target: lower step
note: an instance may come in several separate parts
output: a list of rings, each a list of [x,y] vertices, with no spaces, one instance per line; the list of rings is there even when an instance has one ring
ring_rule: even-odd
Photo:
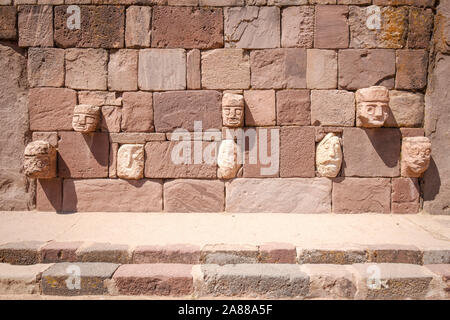
[[[126,264],[122,265],[110,263],[58,263],[45,265],[17,266],[0,263],[0,294],[37,294],[63,296],[96,295],[160,296],[190,298],[227,297],[245,298],[332,299],[450,299],[450,264],[420,266],[411,264],[363,264],[343,265],[321,264],[250,264],[218,265],[210,264],[200,265],[178,264]]]

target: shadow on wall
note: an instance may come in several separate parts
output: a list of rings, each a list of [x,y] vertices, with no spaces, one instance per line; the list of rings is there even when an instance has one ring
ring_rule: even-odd
[[[364,130],[372,145],[377,154],[387,167],[392,168],[396,167],[400,161],[399,157],[400,149],[398,153],[392,153],[390,149],[385,147],[393,144],[386,144],[391,139],[401,139],[401,133],[399,129],[390,128],[391,136],[385,136],[380,140],[379,130],[387,130],[384,128],[379,129],[364,129]],[[401,143],[399,145],[401,148]]]
[[[441,185],[441,181],[438,168],[432,156],[431,158],[430,163],[428,170],[424,173],[424,177],[421,180],[421,190],[423,190],[423,201],[429,201],[434,200],[439,193]]]

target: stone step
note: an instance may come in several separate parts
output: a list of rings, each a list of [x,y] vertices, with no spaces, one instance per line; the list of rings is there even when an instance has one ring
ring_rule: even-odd
[[[84,296],[88,295],[103,296],[176,297],[196,299],[201,298],[225,298],[318,299],[450,299],[450,264],[426,265],[373,263],[345,265],[321,264],[238,264],[226,265],[206,264],[202,265],[178,264],[126,264],[122,265],[107,263],[65,263],[24,266],[0,264],[0,295],[10,294],[40,294],[44,296]]]

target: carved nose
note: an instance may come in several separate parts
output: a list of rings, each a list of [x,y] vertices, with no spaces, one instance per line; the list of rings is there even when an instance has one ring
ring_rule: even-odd
[[[82,115],[80,115],[79,118],[78,123],[83,125],[86,124],[86,117]]]
[[[381,107],[377,107],[375,110],[375,116],[379,117],[380,116],[381,116],[383,112],[382,113],[382,109]]]

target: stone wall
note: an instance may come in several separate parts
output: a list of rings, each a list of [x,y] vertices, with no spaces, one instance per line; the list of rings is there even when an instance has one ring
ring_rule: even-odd
[[[29,128],[33,140],[45,140],[58,149],[57,178],[36,180],[36,209],[54,211],[280,212],[295,213],[418,213],[423,207],[431,213],[448,213],[449,173],[444,150],[448,150],[446,95],[448,86],[447,66],[448,38],[431,46],[435,17],[434,0],[207,0],[14,0],[0,0],[0,39],[10,44],[1,46],[1,63],[8,76],[0,82],[0,96],[2,104],[2,137],[0,203],[3,209],[26,209],[32,207],[32,186],[21,172],[23,150]],[[173,157],[181,144],[173,138],[179,128],[192,132],[188,152],[192,160],[209,152],[214,158],[224,132],[221,101],[226,93],[241,94],[245,100],[243,132],[255,132],[256,140],[247,142],[243,153],[244,163],[234,179],[221,179],[215,162],[202,157],[197,162],[175,163]],[[427,131],[433,142],[433,160],[425,179],[401,177],[401,149],[403,137],[424,136],[424,116],[435,122]],[[357,126],[355,90],[371,86],[385,86],[389,91],[391,112],[383,128],[368,129]],[[343,161],[337,178],[320,177],[316,165],[316,147],[328,132],[341,138]],[[141,145],[144,151],[143,169],[136,179],[120,179],[119,148],[125,144]],[[75,105],[86,104],[100,107],[101,119],[96,132],[85,134],[73,130],[72,117]],[[429,69],[434,91],[426,87]],[[193,133],[201,122],[202,129],[212,134]],[[28,92],[28,116],[23,96]],[[254,154],[258,155],[256,162],[246,161]],[[25,76],[25,57],[27,61],[27,86]],[[437,13],[448,14],[447,7]]]

